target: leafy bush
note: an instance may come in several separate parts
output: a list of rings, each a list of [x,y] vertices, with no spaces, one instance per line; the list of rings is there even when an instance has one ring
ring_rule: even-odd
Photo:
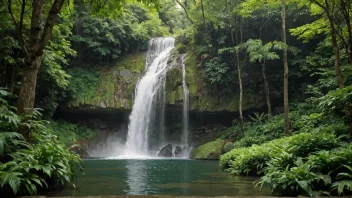
[[[293,196],[302,195],[314,196],[321,195],[328,195],[335,194],[333,195],[350,194],[352,191],[352,167],[352,145],[350,145],[329,151],[323,150],[308,156],[305,163],[301,158],[296,158],[293,164],[290,160],[290,165],[286,166],[282,163],[275,163],[273,158],[266,169],[266,175],[261,178],[258,184],[263,185],[267,185],[271,188],[273,193],[279,195]],[[280,156],[274,160],[282,158],[281,162],[287,160]]]
[[[187,46],[181,43],[178,43],[176,46],[177,51],[180,53],[186,53],[187,49]]]
[[[220,83],[223,79],[223,77],[230,68],[229,67],[227,63],[223,62],[221,58],[220,57],[216,57],[205,63],[205,71],[204,69],[207,78],[209,79],[211,83]]]
[[[338,138],[336,138],[334,134],[330,133],[301,133],[288,137],[280,138],[261,145],[254,145],[250,147],[246,148],[233,149],[233,150],[220,157],[220,166],[233,174],[238,175],[256,175],[254,174],[262,175],[265,167],[269,161],[284,152],[291,154],[296,158],[301,157],[305,157],[309,154],[320,150],[336,148],[340,143]]]
[[[73,184],[75,177],[75,166],[80,167],[80,159],[78,155],[71,153],[65,149],[64,145],[59,142],[56,137],[45,125],[46,121],[38,120],[41,115],[36,108],[31,114],[19,115],[15,114],[16,108],[9,106],[7,102],[3,99],[8,93],[4,90],[0,88],[0,179],[0,189],[3,195],[24,195],[28,194],[33,195],[39,190],[46,189],[50,187],[62,186],[67,183]],[[30,134],[30,144],[24,141],[22,135],[18,133],[21,130],[28,130]]]
[[[58,139],[67,146],[77,143],[77,141],[81,138],[88,140],[94,138],[97,133],[97,131],[90,128],[82,124],[75,124],[71,123],[61,120],[55,121],[51,120],[47,127],[54,131],[54,134],[57,135]]]
[[[262,135],[260,136],[255,137],[247,136],[246,137],[239,139],[241,140],[236,141],[234,145],[234,148],[238,148],[249,147],[255,144],[262,144],[273,139],[269,136]]]
[[[69,95],[79,103],[85,103],[85,100],[91,99],[95,97],[100,84],[101,79],[100,75],[96,72],[81,68],[73,68],[67,71],[71,75],[70,84],[70,85],[68,89]]]

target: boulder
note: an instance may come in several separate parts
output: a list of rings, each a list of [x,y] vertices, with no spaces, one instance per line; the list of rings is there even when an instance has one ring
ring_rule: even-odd
[[[232,150],[234,148],[234,144],[231,142],[226,142],[222,150],[222,152],[223,154],[228,152]]]
[[[195,159],[195,157],[197,153],[197,148],[192,148],[190,152],[189,157],[191,159]]]
[[[71,146],[68,149],[69,151],[77,154],[82,158],[88,158],[90,157],[88,153],[80,146],[77,144],[75,144]]]
[[[176,146],[174,153],[175,157],[181,157],[184,153],[184,151],[180,146]]]
[[[221,154],[222,154],[222,149],[224,145],[224,141],[220,139],[217,139],[217,140],[210,142],[207,143],[198,147],[197,149],[192,149],[190,156],[191,159],[206,160],[217,160],[219,159]]]
[[[173,157],[172,146],[171,144],[168,144],[162,148],[159,152],[157,156],[160,157]]]

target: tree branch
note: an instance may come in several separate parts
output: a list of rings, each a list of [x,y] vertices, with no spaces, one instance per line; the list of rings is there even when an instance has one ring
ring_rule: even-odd
[[[188,20],[193,24],[193,20],[190,18],[186,9],[182,3],[178,0],[175,1],[183,8],[183,9],[186,15]]]
[[[42,55],[44,49],[48,42],[51,37],[53,28],[55,24],[55,21],[62,8],[65,1],[66,0],[55,0],[50,10],[44,27],[44,31],[43,32],[39,43],[39,47],[36,52],[37,55]]]
[[[25,57],[28,58],[29,56],[29,54],[26,45],[23,35],[23,20],[25,11],[26,1],[24,0],[22,2],[20,17],[20,24],[18,24],[17,19],[16,21],[14,14],[13,16],[12,7],[12,0],[8,0],[8,9],[14,23],[16,27],[18,36],[20,41],[21,47],[23,51]]]
[[[32,2],[32,9],[31,24],[28,45],[31,55],[33,55],[33,51],[37,51],[36,50],[38,47],[39,38],[41,30],[42,14],[45,2],[45,0],[36,0]]]

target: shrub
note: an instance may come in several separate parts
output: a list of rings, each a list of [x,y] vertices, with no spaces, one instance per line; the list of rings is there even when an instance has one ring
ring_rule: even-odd
[[[71,123],[61,120],[55,121],[51,120],[47,127],[53,131],[55,135],[59,138],[59,140],[67,146],[69,146],[73,144],[76,144],[79,139],[82,138],[88,140],[94,138],[97,133],[97,131],[90,128],[82,124],[75,124]]]
[[[72,185],[76,175],[74,170],[76,166],[80,167],[80,159],[77,154],[73,154],[66,150],[63,144],[58,141],[56,136],[45,126],[46,121],[39,120],[40,112],[35,108],[31,114],[21,115],[16,115],[16,107],[12,107],[2,98],[8,94],[5,90],[0,89],[0,178],[0,190],[2,195],[24,195],[28,194],[33,195],[40,189],[46,189],[55,186],[62,186],[67,183]],[[21,134],[18,133],[20,129],[29,131],[31,144],[26,143]]]
[[[13,194],[22,194],[20,195],[28,194],[32,195],[36,193],[38,189],[44,189],[50,187],[62,186],[67,183],[71,185],[74,181],[76,176],[75,171],[76,166],[80,167],[80,158],[75,154],[70,153],[64,146],[56,140],[55,136],[50,135],[50,132],[43,128],[41,128],[35,136],[35,139],[33,144],[27,148],[18,150],[10,154],[12,159],[6,163],[0,164],[0,187],[5,190],[9,188],[12,190]]]
[[[277,139],[261,145],[254,145],[250,147],[246,148],[234,149],[220,157],[220,166],[233,174],[238,175],[242,175],[255,174],[262,175],[265,167],[266,167],[268,162],[272,159],[279,156],[285,152],[293,155],[292,158],[307,157],[310,153],[325,149],[329,149],[336,148],[339,144],[339,139],[335,137],[335,135],[331,133],[302,133],[287,137]]]
[[[262,136],[253,137],[247,136],[235,142],[234,147],[234,148],[238,148],[249,147],[255,144],[262,144],[273,139],[269,136],[261,135]]]
[[[293,196],[302,195],[314,196],[326,194],[327,195],[335,194],[333,195],[350,194],[352,191],[352,167],[352,145],[351,145],[340,147],[340,148],[329,151],[324,150],[310,155],[306,158],[306,162],[301,158],[297,158],[293,164],[285,167],[283,163],[275,163],[273,158],[268,164],[266,171],[266,175],[261,178],[258,184],[263,185],[267,185],[271,188],[273,193],[279,195]]]

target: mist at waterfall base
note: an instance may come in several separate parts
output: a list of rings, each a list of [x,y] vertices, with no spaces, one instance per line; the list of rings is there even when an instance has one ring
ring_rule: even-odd
[[[145,73],[138,81],[136,85],[132,110],[129,119],[127,136],[124,140],[115,134],[109,137],[105,144],[99,146],[93,150],[89,151],[90,157],[104,157],[122,159],[156,158],[161,148],[168,144],[173,144],[172,154],[175,152],[176,145],[183,148],[183,154],[177,157],[188,158],[189,153],[188,130],[188,90],[185,78],[185,67],[184,63],[185,55],[181,55],[182,67],[183,106],[182,117],[182,132],[180,142],[170,142],[165,137],[165,116],[166,94],[166,74],[169,68],[168,61],[172,50],[175,44],[175,39],[170,36],[165,38],[157,38],[151,39],[148,43],[148,50],[146,56],[146,60]],[[127,129],[122,128],[116,134],[120,134]]]

